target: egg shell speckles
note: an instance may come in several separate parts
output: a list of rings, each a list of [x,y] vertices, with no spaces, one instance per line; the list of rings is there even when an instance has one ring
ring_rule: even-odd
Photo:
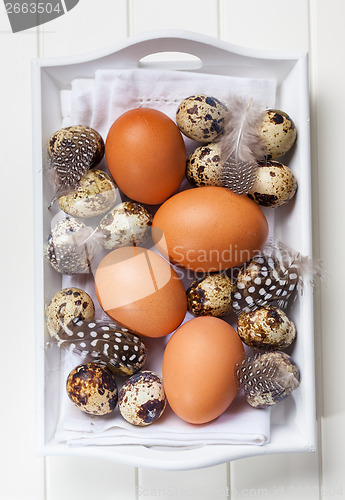
[[[67,379],[66,386],[67,393],[72,402],[81,410],[86,413],[93,415],[105,415],[113,412],[117,403],[118,394],[116,382],[114,375],[106,368],[95,363],[86,363],[78,366],[71,371]]]
[[[70,275],[88,273],[90,272],[91,261],[94,255],[95,247],[89,239],[93,232],[93,228],[85,225],[84,223],[70,216],[68,216],[63,219],[59,220],[53,227],[47,241],[47,246],[45,250],[45,255],[54,269],[62,274]],[[87,240],[89,240],[87,244],[83,243]]]
[[[176,114],[176,123],[183,134],[192,139],[200,142],[207,143],[212,142],[217,136],[223,132],[224,121],[227,111],[226,106],[220,102],[217,98],[205,95],[193,95],[183,100],[178,107]]]
[[[98,169],[94,169],[87,172],[81,179],[77,189],[66,195],[60,196],[58,200],[59,205],[62,210],[70,215],[77,217],[86,218],[101,215],[110,210],[115,203],[117,196],[117,192],[115,184],[108,174]]]
[[[253,185],[248,193],[248,197],[263,206],[272,208],[281,206],[287,203],[295,196],[297,189],[297,180],[289,167],[277,161],[267,161],[265,164],[262,162],[256,172],[256,177]]]
[[[149,228],[152,224],[153,217],[143,205],[130,201],[126,201],[113,208],[101,221],[98,227],[99,232],[102,234],[102,240],[105,249],[110,250],[131,245],[137,246],[143,244],[149,234]]]
[[[94,304],[90,296],[84,291],[78,288],[71,287],[63,289],[56,293],[48,304],[46,312],[46,322],[48,331],[51,336],[54,337],[61,327],[69,324],[73,319],[84,320],[94,319],[95,315],[95,311]]]
[[[267,306],[248,312],[242,312],[238,319],[237,331],[243,342],[247,345],[254,348],[269,350],[283,350],[293,343],[296,337],[296,328],[294,324],[282,310],[273,306]]]
[[[166,406],[166,399],[162,381],[158,374],[147,370],[139,372],[133,376],[124,384],[119,393],[119,409],[122,416],[131,424],[139,426],[146,426],[155,422],[162,414]]]
[[[259,133],[266,145],[267,149],[266,155],[268,159],[273,159],[281,157],[291,149],[296,140],[297,134],[296,128],[294,123],[287,113],[276,109],[269,109],[265,111],[263,123],[259,131]]]
[[[187,179],[192,185],[197,187],[206,186],[222,186],[223,184],[221,178],[222,173],[221,169],[220,152],[220,147],[218,143],[211,143],[197,148],[187,159],[186,174]]]
[[[197,316],[204,316],[209,315],[217,317],[222,316],[231,311],[231,303],[230,296],[234,286],[229,277],[226,274],[221,273],[217,274],[213,274],[205,277],[192,283],[187,290],[187,295],[188,311]]]
[[[290,356],[283,352],[279,351],[272,352],[254,353],[250,355],[237,366],[236,374],[240,384],[242,385],[248,403],[255,408],[264,408],[275,405],[288,396],[299,386],[300,380],[300,375],[299,368]]]

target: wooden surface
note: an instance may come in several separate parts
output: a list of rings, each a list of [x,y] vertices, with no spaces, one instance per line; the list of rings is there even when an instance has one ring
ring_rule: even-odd
[[[345,496],[345,435],[344,430],[345,410],[343,361],[345,338],[342,321],[344,270],[344,176],[343,155],[345,106],[343,97],[345,76],[343,49],[345,45],[345,3],[341,0],[241,0],[80,0],[79,4],[67,14],[38,28],[12,35],[3,4],[0,5],[0,51],[1,57],[0,128],[1,146],[0,150],[2,223],[1,260],[3,268],[1,288],[2,323],[1,334],[1,442],[0,497],[5,500],[101,500],[153,498],[165,499],[192,498],[212,500],[252,497],[290,499],[333,499]],[[139,469],[99,460],[58,457],[36,457],[34,447],[34,419],[33,233],[32,222],[30,61],[32,57],[78,54],[106,46],[131,35],[158,28],[174,28],[205,33],[242,46],[275,50],[306,49],[310,55],[310,66],[314,239],[315,256],[323,260],[328,273],[315,298],[316,371],[319,441],[318,452],[310,454],[286,454],[246,459],[201,470],[174,472]]]

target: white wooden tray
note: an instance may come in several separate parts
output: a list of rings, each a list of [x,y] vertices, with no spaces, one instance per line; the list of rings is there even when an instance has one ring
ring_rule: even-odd
[[[51,134],[61,126],[60,90],[68,87],[75,77],[93,77],[96,69],[105,68],[120,68],[151,67],[251,78],[274,78],[277,82],[277,94],[276,107],[289,113],[295,122],[298,132],[298,140],[289,164],[298,180],[298,195],[294,203],[280,208],[276,215],[275,236],[303,254],[312,256],[312,248],[308,68],[308,58],[306,53],[284,53],[255,51],[234,46],[210,37],[182,31],[158,31],[127,39],[103,50],[79,57],[34,60],[32,68],[33,110],[33,159],[35,222],[35,264],[36,370],[36,429],[37,453],[43,455],[72,455],[104,458],[136,466],[181,470],[204,467],[255,455],[274,453],[314,451],[316,446],[316,431],[314,359],[313,297],[309,289],[302,295],[293,309],[292,319],[296,325],[298,334],[293,353],[293,358],[301,369],[301,383],[299,388],[288,398],[272,409],[270,443],[262,446],[246,445],[209,445],[194,449],[153,448],[142,446],[100,446],[70,447],[53,441],[58,416],[60,359],[55,350],[45,350],[45,344],[47,339],[44,317],[44,306],[61,287],[61,279],[44,259],[43,248],[51,228],[51,217],[48,208],[51,191],[42,173],[42,162],[45,155],[47,141]],[[158,53],[155,59],[147,60],[146,56]],[[176,61],[176,53],[181,53],[181,58]]]

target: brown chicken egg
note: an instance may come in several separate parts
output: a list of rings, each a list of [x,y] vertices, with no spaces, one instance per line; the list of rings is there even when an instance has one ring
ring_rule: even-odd
[[[182,135],[174,121],[160,111],[149,108],[136,108],[128,111],[121,115],[113,124],[108,133],[105,146],[105,152],[106,160],[109,170],[117,185],[124,194],[133,200],[150,205],[160,204],[178,190],[184,176],[186,160],[186,149]]]
[[[192,319],[183,324],[170,338],[163,355],[163,381],[167,399],[172,409],[181,419],[194,424],[202,424],[213,420],[223,413],[229,406],[237,394],[239,386],[236,376],[236,364],[241,362],[244,357],[244,347],[237,333],[228,323],[221,319],[209,316]]]
[[[264,245],[268,234],[268,225],[265,217],[259,206],[245,195],[239,195],[223,187],[206,186],[180,192],[163,203],[154,216],[152,228],[153,239],[158,249],[165,257],[169,257],[172,262],[199,272],[214,272],[234,267],[247,261]]]
[[[113,412],[116,406],[118,397],[118,392],[115,377],[108,369],[96,363],[86,363],[78,366],[71,371],[67,379],[66,386],[67,393],[72,402],[81,410],[86,413],[94,415],[105,415]]]
[[[145,336],[152,337],[158,337],[166,335],[173,331],[180,325],[184,318],[187,310],[187,301],[185,291],[182,282],[177,274],[167,261],[153,251],[140,247],[122,247],[107,254],[100,263],[95,274],[95,289],[100,304],[104,311],[118,323]]]

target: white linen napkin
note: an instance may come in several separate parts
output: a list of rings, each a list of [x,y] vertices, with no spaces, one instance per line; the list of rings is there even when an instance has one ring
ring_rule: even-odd
[[[77,79],[72,81],[70,90],[61,90],[61,98],[62,126],[80,124],[92,126],[106,139],[107,133],[114,120],[124,112],[135,107],[152,107],[162,111],[175,121],[175,113],[180,102],[186,97],[196,94],[205,94],[215,96],[224,102],[231,95],[246,95],[262,103],[264,107],[275,107],[276,82],[272,80],[243,78],[177,71],[165,71],[142,69],[96,70],[94,79]],[[145,427],[136,427],[126,422],[116,409],[113,414],[100,417],[88,415],[76,408],[68,398],[65,391],[61,391],[59,418],[55,436],[56,441],[65,442],[70,446],[139,444],[149,446],[193,447],[208,444],[242,444],[261,445],[270,441],[270,409],[254,409],[247,404],[243,394],[239,393],[226,412],[212,422],[202,425],[194,425],[186,423],[176,416],[168,406],[161,418],[152,425]],[[164,347],[169,337],[157,339],[144,339],[149,351],[149,356],[145,369],[149,369],[161,374],[161,364]],[[85,275],[71,277],[63,276],[62,287],[75,286],[81,288],[91,295],[95,303],[97,320],[106,317],[99,305],[93,287],[93,279]],[[69,372],[82,360],[68,353],[62,353],[61,386],[64,387]],[[196,143],[184,137],[188,154],[195,149]],[[268,220],[271,233],[274,222],[272,213],[268,211]],[[193,318],[188,312],[184,321]],[[118,379],[119,389],[123,381]],[[101,164],[106,168],[105,159]]]

